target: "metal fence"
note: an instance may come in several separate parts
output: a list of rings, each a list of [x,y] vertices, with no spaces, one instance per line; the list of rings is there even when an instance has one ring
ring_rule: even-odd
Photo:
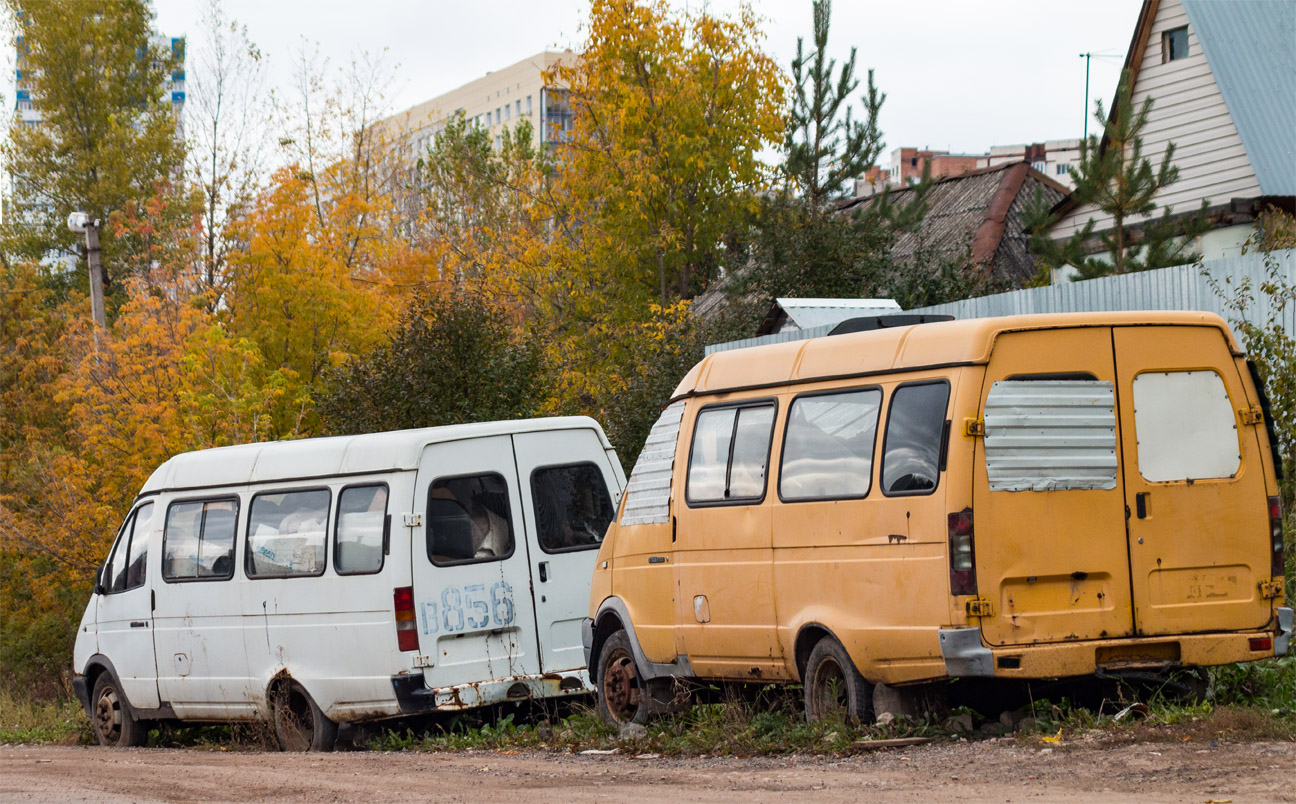
[[[1236,296],[1238,289],[1250,283],[1252,300],[1242,317],[1256,324],[1269,320],[1272,311],[1269,298],[1259,291],[1261,284],[1269,280],[1272,271],[1288,283],[1296,286],[1296,250],[1289,250],[1210,260],[1203,263],[1013,291],[905,311],[916,314],[948,314],[961,319],[1042,313],[1147,310],[1200,310],[1218,313],[1231,322],[1240,315],[1228,306],[1227,299]],[[817,327],[707,346],[706,353],[826,335],[833,325]],[[1286,332],[1296,336],[1296,305],[1288,305],[1280,314]],[[1210,277],[1215,279],[1223,296],[1212,288]]]
[[[1240,317],[1212,287],[1209,277],[1213,277],[1226,297],[1234,296],[1238,288],[1249,282],[1253,300],[1245,312],[1245,318],[1255,324],[1268,320],[1271,313],[1270,300],[1258,289],[1270,276],[1270,265],[1286,282],[1296,285],[1296,249],[1207,261],[1203,263],[1013,291],[918,309],[905,312],[950,314],[959,319],[1038,313],[1150,310],[1199,310],[1215,312],[1230,320]],[[1290,334],[1296,334],[1296,306],[1289,305],[1281,314],[1285,329]]]

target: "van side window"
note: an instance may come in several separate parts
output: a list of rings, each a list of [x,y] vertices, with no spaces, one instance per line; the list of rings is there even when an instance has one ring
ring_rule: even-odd
[[[146,581],[148,537],[155,504],[150,501],[136,510],[131,529],[132,533],[129,546],[125,585],[122,591],[128,591],[142,586]]]
[[[434,564],[441,566],[475,562],[501,560],[512,555],[514,548],[507,484],[503,477],[495,472],[482,474],[438,479],[432,483],[428,496],[427,555]]]
[[[779,480],[779,494],[786,501],[838,498],[862,498],[868,494],[871,484],[873,456],[882,397],[880,388],[800,396],[793,401],[788,414]]]
[[[944,381],[938,381],[900,386],[892,393],[885,436],[881,472],[882,492],[889,496],[929,494],[938,486],[942,444],[950,386]]]
[[[325,570],[325,545],[331,496],[328,488],[277,493],[259,494],[253,497],[248,524],[245,558],[245,572],[249,578],[319,576]]]
[[[1214,370],[1147,372],[1137,375],[1132,382],[1139,473],[1150,482],[1167,482],[1214,478],[1229,478],[1236,475],[1240,467],[1240,449],[1234,410],[1221,377]]]
[[[133,513],[123,525],[104,566],[101,582],[103,589],[106,594],[123,591],[125,587],[127,562],[126,557],[134,520]]]
[[[756,502],[763,498],[775,410],[772,402],[752,406],[703,409],[698,415],[694,430],[686,488],[686,498],[689,503],[734,502]]]
[[[384,562],[384,548],[387,520],[388,488],[384,485],[366,485],[344,488],[340,494],[334,545],[335,569],[338,574],[368,574],[380,572]]]
[[[582,463],[573,465],[536,468],[531,474],[531,489],[539,543],[544,552],[563,552],[594,548],[600,544],[615,513],[602,473],[594,463]]]
[[[167,581],[208,580],[225,580],[232,577],[235,535],[238,513],[238,499],[178,502],[171,504],[168,511],[163,540],[163,578]]]

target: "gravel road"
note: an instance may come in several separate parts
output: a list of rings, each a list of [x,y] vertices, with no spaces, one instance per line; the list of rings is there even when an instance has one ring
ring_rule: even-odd
[[[967,743],[943,743],[843,757],[665,759],[542,753],[400,753],[360,752],[317,755],[170,749],[116,750],[74,747],[0,746],[0,802],[232,802],[507,801],[511,803],[625,801],[641,804],[692,802],[850,802],[864,800],[895,802],[1082,802],[1105,801],[1190,802],[1296,802],[1296,744],[1268,742],[1217,745],[1194,742],[1106,745],[1095,742],[1048,747],[1005,739]]]

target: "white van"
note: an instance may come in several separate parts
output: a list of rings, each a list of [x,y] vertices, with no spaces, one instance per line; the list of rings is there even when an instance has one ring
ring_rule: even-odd
[[[581,635],[595,554],[625,484],[623,471],[599,424],[588,417],[566,417],[463,425],[374,434],[233,446],[177,455],[155,470],[134,503],[102,568],[74,646],[74,685],[102,745],[141,745],[152,721],[220,722],[270,718],[285,749],[330,749],[339,724],[588,691]]]

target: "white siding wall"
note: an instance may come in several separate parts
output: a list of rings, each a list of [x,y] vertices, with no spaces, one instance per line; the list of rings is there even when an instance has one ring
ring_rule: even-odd
[[[1158,166],[1168,141],[1176,144],[1174,163],[1179,169],[1179,180],[1162,191],[1156,198],[1159,209],[1169,205],[1174,212],[1191,212],[1205,199],[1213,206],[1233,199],[1260,196],[1259,184],[1225,104],[1212,75],[1201,45],[1179,0],[1161,0],[1134,85],[1133,104],[1137,109],[1147,97],[1153,97],[1153,106],[1142,134],[1144,154]],[[1096,221],[1095,232],[1110,228],[1111,218],[1087,205],[1078,207],[1053,228],[1054,239],[1066,239],[1093,217]],[[1162,64],[1162,33],[1189,24],[1189,56]]]

